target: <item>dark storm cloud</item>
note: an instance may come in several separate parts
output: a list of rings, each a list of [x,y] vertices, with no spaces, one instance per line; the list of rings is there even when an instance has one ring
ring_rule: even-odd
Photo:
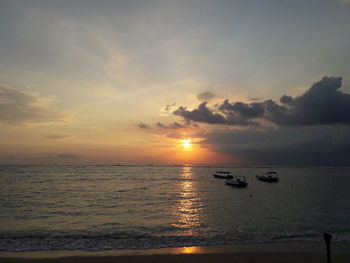
[[[214,97],[215,99],[215,94],[214,94],[211,92],[202,92],[198,94],[197,97],[198,100],[204,102],[206,101],[207,102],[213,99]]]
[[[342,77],[324,77],[320,81],[313,84],[310,89],[300,96],[294,97],[283,95],[280,100],[281,105],[272,100],[266,100],[262,102],[253,102],[251,103],[237,102],[230,103],[227,99],[215,110],[207,107],[207,103],[201,103],[195,110],[188,110],[184,107],[180,107],[172,113],[175,115],[183,117],[186,121],[213,124],[240,125],[240,126],[255,125],[260,121],[268,121],[275,124],[283,126],[304,125],[350,124],[350,95],[339,90],[342,84]]]
[[[350,95],[339,90],[342,85],[342,77],[324,77],[321,81],[314,83],[309,90],[302,95],[298,97],[293,98],[285,95],[281,97],[281,101],[284,105],[280,106],[270,102],[267,108],[269,110],[267,117],[270,121],[280,125],[311,125],[334,124],[350,124]]]
[[[13,124],[30,123],[40,123],[51,122],[64,121],[67,117],[65,113],[58,110],[52,109],[48,106],[50,103],[50,97],[44,97],[39,94],[35,92],[29,91],[22,91],[0,86],[0,121],[9,123]]]
[[[196,122],[212,124],[217,124],[238,125],[242,126],[253,125],[258,125],[258,123],[242,116],[234,112],[224,108],[229,106],[224,103],[219,106],[219,112],[215,112],[207,107],[207,102],[203,102],[197,107],[199,108],[189,111],[184,107],[180,107],[175,111],[173,113],[174,115],[183,117],[186,121],[191,122]]]
[[[219,106],[219,110],[225,114],[227,116],[232,116],[232,117],[236,116],[236,118],[246,118],[248,119],[257,118],[261,117],[264,113],[265,112],[263,106],[259,103],[251,103],[249,104],[241,102],[236,102],[231,104],[228,100],[226,100]]]
[[[284,95],[280,98],[280,102],[284,104],[287,104],[292,102],[293,98],[290,96]]]
[[[342,77],[325,77],[315,83],[303,94],[295,97],[283,95],[278,103],[272,100],[247,103],[225,101],[221,104],[209,109],[206,103],[201,103],[196,109],[188,110],[181,106],[172,114],[182,117],[185,121],[221,125],[219,124],[245,126],[245,130],[215,129],[198,136],[203,138],[202,145],[208,147],[217,152],[234,156],[238,159],[257,164],[300,164],[323,165],[350,165],[350,95],[341,91]],[[273,129],[270,125],[261,125],[265,123],[275,124]],[[255,129],[251,126],[255,124]]]
[[[205,139],[202,144],[209,147],[218,152],[235,156],[243,157],[248,163],[263,164],[301,164],[324,165],[350,165],[350,126],[341,126],[281,127],[277,129],[259,130],[226,130],[214,131],[205,135]]]
[[[208,102],[202,102],[198,107],[198,108],[191,111],[187,110],[186,108],[181,106],[176,110],[172,113],[175,115],[183,117],[186,121],[200,122],[212,124],[224,124],[226,123],[226,119],[222,115],[215,113],[210,109],[206,106]]]
[[[136,126],[142,129],[149,129],[150,127],[150,126],[142,122],[141,122],[136,125]]]

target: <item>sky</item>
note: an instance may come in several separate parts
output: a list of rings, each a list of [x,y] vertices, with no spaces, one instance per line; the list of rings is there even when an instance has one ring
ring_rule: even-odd
[[[252,164],[301,165],[350,165],[350,0],[241,1],[203,0],[169,1],[165,0],[66,1],[0,0],[0,164],[226,164],[239,165]]]

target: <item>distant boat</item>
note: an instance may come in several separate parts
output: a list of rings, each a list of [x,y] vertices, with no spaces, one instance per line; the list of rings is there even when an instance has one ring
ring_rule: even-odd
[[[215,178],[226,179],[232,179],[233,177],[233,176],[229,174],[232,172],[226,171],[215,171],[217,172],[213,173],[213,175]]]
[[[242,187],[247,187],[248,183],[246,182],[246,178],[244,176],[234,175],[232,179],[226,179],[224,180],[227,185],[230,185],[241,188]]]
[[[269,171],[271,172],[267,172],[259,175],[256,175],[257,179],[262,181],[269,182],[277,182],[279,181],[279,177],[277,176],[277,172],[275,172]]]

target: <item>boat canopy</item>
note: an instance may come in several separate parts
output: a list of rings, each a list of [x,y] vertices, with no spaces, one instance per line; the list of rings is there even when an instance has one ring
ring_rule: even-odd
[[[237,175],[232,176],[235,177],[232,179],[236,180],[243,181],[245,182],[246,180],[245,176]]]

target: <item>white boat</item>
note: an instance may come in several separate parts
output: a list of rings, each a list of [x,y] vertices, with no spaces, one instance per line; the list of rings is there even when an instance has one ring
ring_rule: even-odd
[[[232,179],[225,179],[224,182],[228,185],[230,185],[241,188],[242,187],[247,187],[248,183],[246,182],[246,178],[243,176],[235,175],[234,174]]]
[[[232,172],[226,171],[215,171],[217,172],[213,173],[213,175],[215,178],[226,179],[232,179],[233,177],[233,176],[229,174]]]
[[[259,175],[256,175],[257,179],[262,181],[269,182],[278,182],[279,180],[279,176],[278,178],[277,172],[269,171],[271,172],[267,172]]]

